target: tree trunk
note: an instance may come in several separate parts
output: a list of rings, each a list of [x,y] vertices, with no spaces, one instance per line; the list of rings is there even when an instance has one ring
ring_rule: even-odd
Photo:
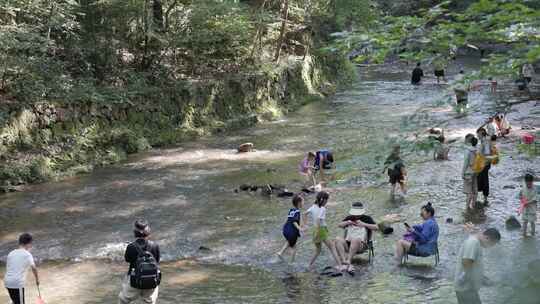
[[[253,59],[255,55],[255,51],[257,50],[257,46],[260,39],[261,39],[262,33],[263,22],[261,18],[259,17],[258,17],[256,34],[255,35],[253,42],[252,50],[250,56],[251,59]],[[256,14],[262,14],[265,8],[267,0],[264,0],[259,9]],[[259,49],[260,51],[260,46]]]
[[[153,3],[153,22],[156,28],[159,32],[162,32],[164,28],[164,18],[163,7],[161,1],[162,0],[154,0]]]
[[[276,63],[279,59],[284,40],[287,27],[288,13],[288,0],[282,0],[282,23],[281,27],[280,36],[278,40],[278,43],[276,48],[275,59]]]

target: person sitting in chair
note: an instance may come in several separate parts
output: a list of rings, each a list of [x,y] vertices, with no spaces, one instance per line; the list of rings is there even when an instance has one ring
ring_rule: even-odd
[[[352,204],[349,214],[338,226],[345,230],[344,237],[336,237],[335,244],[340,261],[343,266],[342,270],[346,271],[352,274],[354,273],[354,268],[351,263],[352,258],[356,255],[364,252],[369,249],[369,241],[372,239],[372,230],[378,230],[378,227],[371,216],[365,215],[366,211],[362,203],[358,202]]]
[[[406,223],[407,232],[401,240],[397,241],[395,257],[397,262],[401,263],[403,256],[407,254],[414,256],[427,257],[435,254],[437,250],[437,245],[439,233],[439,227],[434,217],[435,211],[431,203],[428,203],[421,207],[421,216],[424,221],[422,224],[410,226]]]

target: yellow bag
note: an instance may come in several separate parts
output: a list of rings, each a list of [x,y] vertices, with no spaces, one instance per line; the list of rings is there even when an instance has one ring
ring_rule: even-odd
[[[493,165],[497,165],[499,162],[499,153],[497,148],[493,146],[492,151],[493,158],[491,162]]]
[[[472,167],[473,172],[476,173],[481,173],[485,167],[486,161],[485,157],[479,152],[476,152],[474,160]]]

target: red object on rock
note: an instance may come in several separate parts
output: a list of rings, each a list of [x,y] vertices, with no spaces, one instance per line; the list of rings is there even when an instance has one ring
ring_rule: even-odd
[[[534,142],[535,138],[534,134],[526,133],[522,136],[522,140],[524,144],[532,144]]]

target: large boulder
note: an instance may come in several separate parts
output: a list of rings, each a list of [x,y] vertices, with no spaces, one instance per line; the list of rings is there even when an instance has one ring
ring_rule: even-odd
[[[254,144],[252,143],[244,143],[240,145],[239,145],[238,149],[238,153],[242,153],[251,152],[254,150]]]

